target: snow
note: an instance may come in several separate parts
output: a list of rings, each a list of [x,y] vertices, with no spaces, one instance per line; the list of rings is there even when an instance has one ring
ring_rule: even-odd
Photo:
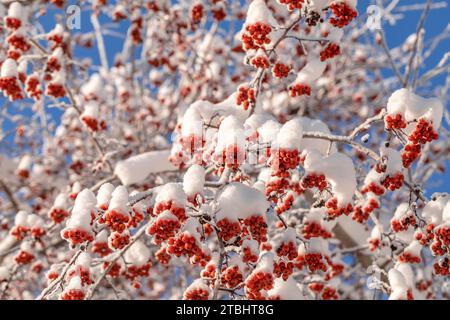
[[[441,122],[444,108],[441,101],[436,98],[428,98],[430,99],[423,98],[410,91],[409,89],[404,88],[396,91],[389,98],[387,105],[387,113],[391,115],[401,114],[407,122],[413,121],[418,119],[423,118],[431,122],[435,130],[439,129]],[[408,125],[405,131],[409,134],[416,125],[413,123]]]
[[[145,264],[149,261],[151,254],[149,249],[148,248],[142,241],[138,240],[132,245],[130,247],[125,253],[124,256],[126,262],[136,266],[141,266]]]
[[[296,244],[296,230],[293,228],[289,227],[285,229],[280,233],[276,234],[271,241],[275,250],[275,251],[283,244],[285,244],[291,242],[295,244]]]
[[[304,165],[305,170],[309,173],[323,173],[326,177],[331,186],[332,191],[338,202],[338,206],[343,206],[352,202],[352,198],[356,190],[356,172],[351,158],[344,154],[337,152],[328,156],[323,157],[317,150],[312,150],[307,155]]]
[[[193,136],[202,138],[203,132],[203,122],[202,117],[200,113],[196,107],[188,108],[183,117],[182,125],[181,130],[181,135],[184,137],[188,137]],[[201,103],[202,101],[196,102]]]
[[[267,295],[274,297],[278,297],[282,300],[304,300],[304,296],[302,292],[293,277],[289,277],[286,282],[280,278],[275,279],[274,284],[274,288],[269,291]]]
[[[24,155],[21,159],[18,165],[18,170],[29,170],[31,166],[32,162],[31,156],[29,155]]]
[[[142,182],[152,173],[157,173],[167,171],[174,171],[178,169],[169,162],[170,150],[161,150],[159,151],[152,151],[133,156],[125,160],[120,161],[116,164],[114,172],[124,185],[129,185]]]
[[[72,290],[82,290],[81,278],[79,276],[75,276],[70,279],[69,283],[66,288],[67,291]]]
[[[187,196],[194,196],[197,194],[202,194],[205,182],[205,170],[201,165],[194,164],[187,170],[184,176],[183,181],[183,189]]]
[[[309,241],[307,252],[310,253],[320,253],[326,256],[329,256],[329,252],[328,248],[327,241],[322,238],[318,237],[313,237],[315,238],[311,238]]]
[[[84,106],[84,110],[81,116],[82,117],[88,117],[93,119],[97,119],[99,115],[99,107],[97,102],[92,100],[90,101],[88,101]]]
[[[127,214],[129,213],[129,209],[127,203],[128,203],[129,195],[127,190],[126,187],[122,186],[117,186],[111,195],[111,199],[108,208],[108,210],[114,210],[119,212],[123,214]]]
[[[97,206],[105,205],[109,205],[109,203],[111,199],[112,194],[114,190],[114,186],[110,183],[103,183],[105,184],[101,185],[97,193]]]
[[[30,214],[27,219],[27,225],[31,227],[37,227],[41,228],[44,227],[44,220],[39,215],[35,214]]]
[[[29,226],[28,223],[28,213],[25,211],[21,210],[16,214],[15,219],[15,225],[18,226]]]
[[[7,279],[9,276],[9,271],[7,267],[5,266],[0,266],[0,282]]]
[[[257,130],[259,134],[261,143],[269,143],[273,141],[276,137],[281,127],[281,125],[278,121],[272,120],[268,120]]]
[[[414,240],[404,249],[404,253],[408,253],[416,257],[420,257],[420,253],[422,249],[422,246],[418,241]]]
[[[297,77],[294,83],[301,84],[305,84],[310,85],[321,76],[324,71],[326,67],[327,63],[325,62],[320,61],[317,57],[309,57],[309,59],[307,63],[297,75]]]
[[[68,228],[79,228],[87,231],[91,229],[90,223],[91,221],[91,210],[94,210],[96,203],[96,198],[94,194],[88,189],[83,189],[78,195],[75,201],[74,206],[72,210],[72,214],[67,221],[66,226]]]
[[[77,265],[81,266],[86,269],[89,269],[91,262],[91,256],[86,252],[82,252],[78,257],[76,263]]]
[[[225,217],[229,216],[233,217],[235,214],[241,219],[245,219],[253,215],[261,215],[265,216],[266,211],[270,206],[263,193],[258,190],[240,183],[229,183],[223,190],[218,199],[219,208],[220,210],[218,214]]]
[[[196,290],[203,290],[207,292],[209,292],[209,288],[208,286],[203,279],[199,278],[192,282],[186,290],[185,292],[188,292]]]
[[[446,223],[450,223],[450,200],[448,200],[445,206],[443,211],[442,218],[445,224]]]
[[[434,224],[435,226],[439,225],[442,221],[444,208],[448,207],[446,205],[450,199],[447,194],[433,194],[433,200],[429,201],[425,206],[422,211],[422,216],[428,224]]]
[[[109,241],[108,240],[108,231],[105,229],[104,229],[98,233],[95,238],[95,241],[100,243],[105,242]]]
[[[259,22],[264,23],[270,25],[276,25],[276,23],[273,17],[271,12],[267,6],[264,0],[253,0],[250,4],[248,8],[246,19],[244,25],[246,26]]]
[[[401,272],[395,269],[391,269],[388,273],[388,278],[392,291],[389,297],[389,300],[402,300],[406,299],[406,296],[408,288],[405,278]]]
[[[235,116],[231,115],[225,118],[222,122],[219,128],[218,133],[218,140],[216,148],[216,154],[221,154],[222,150],[223,150],[228,146],[237,144],[238,148],[243,148],[245,145],[244,128],[242,123]]]
[[[8,11],[8,17],[18,19],[22,21],[25,19],[26,15],[26,8],[25,8],[17,1],[14,2],[10,4]]]
[[[257,131],[263,124],[270,120],[275,121],[277,120],[274,117],[268,113],[257,113],[259,114],[254,114],[247,119],[244,123],[244,128],[249,131],[254,132],[252,131]]]
[[[282,126],[277,135],[276,139],[274,143],[274,147],[285,148],[283,149],[293,150],[297,149],[298,150],[301,144],[303,132],[303,128],[299,122],[294,119],[287,122]]]
[[[81,92],[84,96],[88,96],[92,94],[96,96],[101,96],[101,93],[104,92],[104,85],[100,75],[97,73],[93,73],[90,77],[88,82],[84,84],[81,88]]]
[[[167,183],[159,190],[155,200],[157,202],[173,201],[174,205],[180,208],[184,208],[186,204],[187,198],[185,192],[184,192],[182,184],[178,183]]]
[[[57,35],[60,36],[62,36],[64,32],[64,29],[62,25],[58,23],[55,26],[48,34],[49,37]]]
[[[398,205],[394,214],[394,218],[398,220],[400,220],[403,216],[408,215],[411,213],[411,212],[409,208],[409,204],[407,203],[402,203]]]
[[[259,259],[258,263],[256,267],[253,271],[252,274],[260,272],[263,272],[271,274],[273,271],[274,254],[271,252],[262,252]]]
[[[392,148],[386,147],[383,146],[380,150],[380,154],[383,159],[384,156],[387,160],[385,164],[386,164],[386,174],[391,175],[395,175],[395,174],[403,171],[402,159],[401,154],[400,152]]]
[[[311,9],[315,11],[320,13],[323,9],[327,7],[331,1],[332,0],[311,0],[310,3],[310,5]]]

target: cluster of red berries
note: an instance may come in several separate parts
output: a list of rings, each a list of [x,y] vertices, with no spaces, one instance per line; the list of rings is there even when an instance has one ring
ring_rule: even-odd
[[[12,47],[16,49],[18,51],[14,51],[22,55],[18,52],[24,52],[28,51],[31,47],[31,46],[28,42],[24,36],[16,33],[12,33],[11,35],[6,38],[6,42]]]
[[[278,261],[280,262],[274,262],[274,270],[273,272],[276,278],[280,278],[281,277],[285,282],[293,272],[294,270],[294,263],[290,261],[286,262],[282,260]]]
[[[401,114],[397,114],[393,116],[391,115],[386,115],[384,119],[385,124],[385,128],[388,130],[398,129],[402,129],[406,128],[407,124],[405,120],[403,118]]]
[[[204,146],[205,142],[205,140],[200,137],[193,134],[192,134],[188,136],[180,137],[179,141],[185,150],[186,150],[191,154],[193,154],[198,150]]]
[[[435,239],[432,243],[430,247],[431,251],[432,251],[433,255],[438,256],[442,256],[446,253],[446,249],[443,244],[439,239]]]
[[[325,61],[341,54],[341,51],[340,46],[334,43],[329,43],[325,48],[325,49],[320,52],[320,59],[321,61]]]
[[[125,278],[133,282],[136,278],[141,277],[147,277],[149,276],[149,272],[152,265],[151,261],[148,262],[141,266],[137,266],[133,265],[128,267],[124,272],[124,274]]]
[[[47,85],[46,92],[47,95],[52,96],[56,98],[61,98],[65,96],[66,94],[66,90],[65,92],[64,86],[58,83],[51,83]]]
[[[191,10],[191,18],[193,23],[196,24],[200,23],[202,18],[203,18],[204,13],[204,9],[202,4],[197,4],[193,6]]]
[[[63,234],[63,238],[67,240],[69,240],[72,245],[75,245],[83,243],[87,241],[93,241],[94,239],[91,233],[85,230],[79,228],[75,228],[73,229],[69,229],[64,231]]]
[[[296,258],[298,256],[297,247],[295,243],[291,241],[287,242],[282,242],[276,250],[277,255],[280,257],[286,257],[290,260],[292,260]]]
[[[274,77],[279,78],[285,78],[288,76],[291,69],[288,65],[281,63],[278,62],[277,64],[276,62],[272,68],[272,73]]]
[[[182,222],[184,222],[187,218],[185,211],[185,208],[179,207],[178,207],[174,201],[170,200],[168,201],[162,201],[155,204],[154,212],[157,214],[163,213],[161,212],[168,210]]]
[[[143,19],[142,17],[138,17],[138,18],[132,21],[132,23],[131,32],[130,32],[132,40],[135,45],[140,45],[138,44],[142,43],[142,37],[141,32],[143,25]]]
[[[9,16],[5,17],[5,24],[8,29],[15,30],[19,29],[22,25],[22,21],[19,19],[12,17],[7,17]]]
[[[427,142],[431,142],[438,139],[438,134],[430,123],[424,119],[419,119],[414,131],[410,135],[408,138],[413,144],[426,144]]]
[[[332,11],[334,16],[330,18],[329,22],[332,25],[339,28],[342,28],[350,23],[353,19],[357,17],[357,11],[350,6],[346,3],[346,2],[342,1],[340,2],[336,2],[332,4],[329,6]]]
[[[46,70],[49,72],[59,71],[61,68],[62,67],[60,62],[58,58],[54,56],[52,57],[50,57],[47,62]]]
[[[171,237],[168,241],[169,246],[168,248],[168,252],[175,255],[179,257],[183,255],[190,257],[201,254],[201,249],[198,245],[196,239],[188,232],[184,232],[176,237]]]
[[[307,221],[304,225],[302,231],[303,237],[308,240],[315,237],[321,237],[325,239],[331,238],[332,234],[328,231],[323,228],[322,228],[321,224],[314,221]]]
[[[251,237],[259,243],[266,242],[267,240],[267,225],[263,217],[259,215],[253,215],[243,220],[243,224],[248,228],[244,228],[244,234],[245,234],[250,231]]]
[[[380,246],[381,242],[381,240],[377,238],[373,238],[369,240],[369,250],[373,252],[374,251]]]
[[[324,258],[322,254],[320,253],[307,253],[304,255],[300,255],[296,258],[295,262],[295,266],[299,269],[304,269],[302,268],[306,266],[311,273],[318,271],[326,272],[328,268],[323,258]]]
[[[101,257],[104,257],[110,254],[112,251],[107,242],[96,242],[93,244],[92,251],[92,252],[97,254]]]
[[[85,115],[84,114],[81,118],[81,119],[87,127],[91,130],[95,132],[99,130],[99,124],[98,120],[92,117]]]
[[[127,228],[136,228],[139,223],[144,220],[144,215],[133,208],[132,214],[127,224]]]
[[[245,263],[256,263],[258,259],[258,256],[252,252],[250,247],[244,247],[242,250],[242,261]]]
[[[392,191],[396,190],[401,188],[404,182],[404,177],[402,173],[397,173],[397,174],[393,176],[389,176],[389,175],[384,179],[381,182],[384,187],[389,190]]]
[[[339,298],[338,294],[337,293],[336,289],[328,286],[323,289],[322,295],[321,295],[323,300],[338,300]]]
[[[405,263],[419,263],[421,262],[421,258],[417,256],[413,255],[412,254],[407,252],[403,252],[398,258],[399,261]]]
[[[174,236],[181,227],[179,220],[171,219],[167,219],[160,217],[153,222],[147,230],[148,234],[153,236],[154,242],[159,245],[162,242]]]
[[[84,286],[92,284],[94,282],[91,277],[89,270],[88,270],[81,266],[76,266],[76,267],[70,270],[67,275],[68,280],[74,276],[79,276],[81,280],[81,284]]]
[[[360,223],[365,223],[368,219],[370,215],[374,210],[379,208],[380,206],[379,202],[375,199],[374,198],[370,198],[364,205],[363,207],[359,206],[355,207],[352,213],[352,219]]]
[[[18,225],[18,226],[13,227],[10,232],[10,234],[16,238],[16,240],[20,241],[21,240],[25,237],[30,230],[30,228],[23,226]]]
[[[255,92],[253,88],[249,88],[244,86],[240,86],[238,90],[236,101],[237,105],[242,105],[244,109],[244,110],[248,110],[249,106],[254,105],[256,102]]]
[[[418,227],[417,226],[416,218],[412,215],[408,215],[403,217],[400,220],[394,219],[391,220],[391,226],[394,232],[397,232],[406,231],[410,225],[414,228]]]
[[[444,245],[449,246],[450,246],[450,227],[448,226],[438,226],[440,227],[436,228],[435,233],[436,236]]]
[[[403,166],[408,169],[412,163],[420,157],[421,151],[421,145],[419,144],[407,144],[404,148],[404,149],[401,155],[402,157]]]
[[[184,292],[184,299],[187,300],[208,300],[209,294],[210,293],[206,290],[202,288],[194,288],[196,289],[191,289]]]
[[[210,263],[206,265],[205,270],[204,268],[201,272],[201,276],[202,278],[211,279],[215,279],[216,270],[217,268],[215,264],[214,263]]]
[[[36,239],[40,239],[42,237],[46,234],[46,230],[44,228],[40,227],[32,227],[31,230],[31,236]]]
[[[286,196],[278,199],[277,206],[275,209],[275,212],[279,215],[289,210],[292,206],[294,202],[294,196],[292,192],[289,192]]]
[[[443,261],[437,262],[433,265],[434,271],[437,275],[448,276],[450,275],[450,263],[448,258],[445,258],[441,260]]]
[[[270,164],[272,172],[272,176],[276,176],[286,178],[290,176],[288,170],[295,169],[299,165],[300,161],[299,153],[297,149],[288,150],[290,149],[279,148],[281,149],[275,149],[271,151],[271,155]]]
[[[361,193],[364,194],[370,192],[378,196],[383,195],[385,192],[385,188],[377,183],[373,181],[368,185],[364,186],[361,190]]]
[[[128,215],[123,213],[116,210],[110,210],[108,211],[107,211],[104,217],[104,218],[100,220],[105,223],[112,231],[116,231],[120,233],[122,233],[126,228],[126,224],[129,220],[129,216]]]
[[[320,192],[326,189],[328,185],[325,175],[321,174],[311,173],[302,178],[301,185],[304,189],[310,188],[310,189],[314,188],[318,188]]]
[[[119,277],[121,272],[121,268],[120,264],[116,262],[113,265],[107,274],[111,277],[113,278],[117,278]],[[109,262],[104,262],[102,266],[103,270],[106,270],[109,266]]]
[[[265,190],[265,194],[271,201],[276,202],[279,198],[275,195],[284,194],[286,189],[289,189],[289,182],[288,180],[283,178],[284,179],[279,179],[273,180],[267,183]],[[269,197],[273,192],[274,196],[273,197]]]
[[[424,233],[420,230],[416,232],[415,237],[416,240],[419,241],[420,244],[424,246],[428,245],[434,238],[435,237],[434,232],[434,225],[432,224],[428,224],[425,229],[425,233]]]
[[[40,83],[36,76],[31,75],[27,78],[25,90],[27,92],[28,96],[35,99],[36,100],[40,100],[43,92],[42,92],[41,88]]]
[[[351,213],[353,209],[353,207],[351,203],[350,203],[343,207],[338,207],[338,203],[337,198],[330,198],[325,204],[329,218],[333,219],[338,217],[342,215],[347,215]]]
[[[167,253],[167,249],[165,247],[161,247],[155,254],[156,259],[162,264],[164,265],[168,265],[171,258],[171,256]]]
[[[0,78],[0,90],[2,90],[5,96],[9,97],[12,101],[18,100],[24,98],[23,93],[17,78],[15,77],[4,77]]]
[[[244,50],[257,49],[262,46],[266,44],[270,44],[271,41],[269,37],[268,37],[272,30],[271,26],[260,22],[258,22],[253,24],[246,26],[246,32],[242,34],[242,38],[243,46]]]
[[[330,267],[331,270],[325,275],[324,279],[327,281],[339,275],[343,272],[345,266],[339,263],[333,263],[329,257],[326,257],[327,262]]]
[[[241,233],[241,229],[240,225],[238,221],[231,221],[227,218],[224,218],[219,221],[216,224],[219,229],[219,234],[218,232],[219,237],[225,241],[228,241],[233,238],[237,236]]]
[[[22,250],[21,249],[15,257],[15,260],[17,264],[21,265],[25,265],[31,263],[35,257],[34,255],[26,251]]]
[[[64,300],[83,300],[85,296],[85,293],[81,290],[75,289],[71,289],[66,292],[65,292],[61,295],[61,299]]]
[[[243,276],[238,266],[234,265],[235,266],[230,266],[222,271],[221,278],[221,283],[228,288],[236,288],[239,284],[243,282]]]
[[[216,19],[218,21],[222,21],[226,16],[226,12],[223,7],[220,7],[216,9],[212,9],[211,12],[215,20]]]
[[[110,245],[114,248],[119,250],[125,247],[130,241],[130,235],[126,233],[113,232],[111,237],[110,240]]]
[[[264,56],[258,55],[251,59],[250,63],[256,68],[260,68],[265,69],[270,67],[270,64],[268,59]]]
[[[309,85],[303,84],[293,84],[289,89],[289,93],[291,97],[293,97],[305,95],[310,96],[311,94],[311,88]]]
[[[49,212],[50,217],[55,224],[58,224],[64,221],[69,215],[69,214],[66,210],[59,208],[54,208]]]
[[[292,10],[299,9],[299,11],[302,7],[303,2],[304,4],[304,0],[280,0],[278,1],[280,4],[287,5],[289,11],[294,11]]]
[[[247,296],[249,300],[263,300],[264,296],[262,295],[261,290],[269,290],[273,288],[274,280],[272,274],[266,272],[258,271],[259,272],[254,272],[246,279],[245,284],[245,291]]]

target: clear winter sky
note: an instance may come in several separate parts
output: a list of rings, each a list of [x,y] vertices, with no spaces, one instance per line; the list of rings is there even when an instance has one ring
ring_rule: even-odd
[[[416,26],[422,11],[410,11],[405,13],[405,17],[394,26],[384,23],[384,27],[386,35],[387,41],[389,47],[394,47],[402,43],[406,37],[416,31]],[[431,11],[425,24],[426,32],[426,38],[437,35],[450,23],[450,1],[446,0],[448,4],[447,8],[440,9]],[[430,194],[436,191],[450,191],[450,165],[447,161],[446,166],[447,170],[445,174],[433,177],[432,181],[433,187],[428,188],[427,193]],[[122,50],[122,39],[111,36],[105,36],[105,42],[109,63],[111,65],[116,54]],[[436,65],[444,53],[450,50],[450,40],[446,40],[440,45],[432,56],[425,63],[427,68]],[[48,31],[55,25],[55,14],[64,14],[62,10],[49,10],[40,20],[45,30]],[[86,57],[91,58],[94,64],[99,64],[98,52],[95,47],[90,49],[77,48],[75,52],[75,57]],[[84,33],[92,30],[89,16],[90,12],[82,12],[81,21],[81,30],[76,31]],[[366,7],[373,2],[366,0],[358,0],[358,10],[360,14],[360,18],[365,19]],[[409,5],[427,2],[423,0],[400,0],[400,5]],[[121,22],[116,30],[120,32],[124,33],[129,24],[126,22]],[[445,78],[441,76],[436,78],[432,84],[439,84],[444,82]],[[60,112],[55,112],[53,108],[50,112],[55,119],[58,119]],[[0,106],[4,105],[5,100],[3,96],[0,96]],[[101,16],[100,23],[106,23],[110,21]],[[11,128],[11,124],[5,123],[4,128]],[[440,0],[434,0],[433,3],[440,2]],[[240,1],[238,0],[227,0],[230,1]],[[387,4],[391,1],[385,1]],[[73,3],[72,0],[67,2]],[[446,108],[450,107],[447,104]]]

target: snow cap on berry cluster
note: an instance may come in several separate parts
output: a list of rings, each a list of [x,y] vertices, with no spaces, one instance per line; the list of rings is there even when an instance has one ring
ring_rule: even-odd
[[[344,154],[337,152],[328,156],[323,157],[317,150],[313,150],[308,153],[304,163],[305,170],[309,173],[321,173],[325,175],[328,182],[330,183],[333,194],[337,199],[339,206],[344,206],[352,202],[352,198],[356,190],[356,172],[351,158]]]
[[[57,197],[55,199],[53,206],[53,208],[63,209],[67,210],[69,208],[70,204],[68,196],[64,193],[59,193]]]
[[[309,57],[307,64],[303,67],[297,75],[296,80],[293,82],[296,84],[303,84],[310,85],[322,75],[325,69],[327,64],[326,63],[321,61],[316,57]]]
[[[181,208],[183,208],[186,204],[187,198],[182,185],[181,183],[167,183],[159,190],[157,195],[155,201],[158,202],[172,201],[175,206]]]
[[[110,183],[106,183],[102,184],[98,191],[97,196],[97,204],[98,206],[105,205],[109,205],[110,199],[111,201],[112,194],[114,190],[114,186]]]
[[[300,148],[302,139],[303,132],[303,128],[301,124],[294,119],[287,122],[282,126],[277,135],[274,145],[275,148],[281,148],[291,150],[297,150]]]
[[[0,77],[3,78],[16,77],[18,73],[16,61],[10,58],[8,58],[2,63],[1,68]]]
[[[205,169],[199,165],[195,164],[191,166],[186,172],[183,178],[183,189],[187,196],[194,196],[197,194],[202,194],[204,186],[205,180]]]
[[[128,203],[129,195],[127,190],[126,187],[122,186],[117,186],[111,195],[111,200],[109,205],[108,210],[115,210],[123,214],[128,214],[129,208],[127,204]]]
[[[259,22],[266,24],[270,26],[276,26],[276,21],[273,16],[271,12],[267,6],[265,0],[253,0],[249,5],[244,26],[252,25]]]
[[[442,119],[444,109],[442,103],[439,99],[435,98],[426,99],[419,96],[408,89],[404,88],[396,91],[389,98],[387,105],[387,113],[390,115],[400,114],[408,122],[423,118],[431,122],[434,129],[437,130],[440,126]],[[415,124],[410,124],[405,130],[407,134],[411,133],[415,126]]]
[[[74,206],[72,210],[72,214],[68,220],[66,224],[67,228],[80,228],[84,230],[90,230],[91,228],[90,224],[91,220],[91,211],[94,210],[96,203],[96,198],[92,191],[88,189],[83,189],[78,195],[75,201]]]
[[[304,296],[296,281],[290,276],[286,281],[281,278],[275,279],[274,284],[274,288],[268,292],[269,297],[278,298],[282,300],[304,300]]]
[[[138,240],[125,252],[124,257],[126,262],[136,266],[141,266],[145,264],[149,261],[151,253],[147,246],[141,241]]]
[[[218,137],[216,149],[216,153],[219,154],[228,146],[237,144],[238,148],[243,148],[245,144],[244,129],[242,122],[238,120],[235,116],[231,115],[225,118],[220,125],[218,132]]]
[[[255,215],[261,215],[265,217],[266,210],[269,208],[269,204],[262,193],[258,190],[240,183],[229,183],[223,190],[218,199],[220,214],[224,217],[236,215],[241,219],[245,219]]]
[[[444,208],[449,207],[448,202],[449,204],[450,198],[447,194],[433,194],[432,200],[427,203],[424,207],[422,211],[422,216],[428,224],[432,224],[436,226],[442,223]],[[450,221],[450,213],[448,208],[446,216],[449,223]]]

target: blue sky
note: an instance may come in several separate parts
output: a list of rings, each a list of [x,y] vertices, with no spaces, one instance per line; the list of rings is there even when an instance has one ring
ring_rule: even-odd
[[[421,10],[406,12],[404,19],[394,26],[388,24],[384,24],[385,33],[389,47],[394,47],[402,43],[406,37],[415,31],[417,23],[421,14]],[[450,7],[431,11],[425,24],[426,32],[426,37],[432,37],[439,34],[447,25],[450,21]],[[111,65],[116,54],[122,50],[122,39],[107,35],[104,37],[109,63]],[[443,176],[434,177],[433,182],[437,182],[437,179],[444,183],[429,189],[426,193],[431,193],[437,191],[450,191],[450,166],[448,162],[446,166],[448,170]],[[436,65],[442,56],[446,51],[450,51],[450,41],[441,44],[434,53],[424,64],[428,67]],[[55,14],[62,14],[63,10],[49,10],[44,16],[39,19],[46,31],[50,30],[55,25]],[[77,48],[74,56],[91,58],[94,64],[99,65],[99,59],[96,48],[91,49]],[[83,11],[81,17],[81,29],[75,32],[87,33],[92,31],[90,19],[90,11]],[[367,7],[372,1],[360,0],[358,6],[359,15],[363,17]],[[426,2],[422,0],[401,0],[399,5],[408,5]],[[116,31],[123,32],[129,26],[128,22],[121,22],[117,27]],[[443,82],[445,78],[442,76],[436,78],[433,82],[435,85]],[[100,15],[100,24],[108,23],[109,19]],[[59,118],[59,112],[52,111],[53,118]],[[0,96],[0,105],[4,104],[4,98]],[[438,2],[439,0],[433,1]]]

